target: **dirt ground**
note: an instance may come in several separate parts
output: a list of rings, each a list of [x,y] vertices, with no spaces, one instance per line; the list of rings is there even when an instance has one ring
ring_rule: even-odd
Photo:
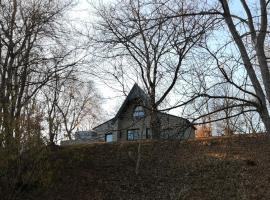
[[[237,199],[270,199],[270,141],[267,137],[261,136],[236,136],[227,138],[223,137],[217,138],[195,140],[186,142],[187,141],[143,141],[141,148],[141,160],[139,168],[139,174],[135,175],[135,169],[137,158],[137,152],[138,142],[132,142],[105,144],[100,144],[66,147],[61,147],[49,155],[49,164],[43,178],[43,183],[36,188],[25,193],[21,198],[26,199],[66,200],[123,199],[134,199],[138,200],[145,199],[222,199],[226,200]]]

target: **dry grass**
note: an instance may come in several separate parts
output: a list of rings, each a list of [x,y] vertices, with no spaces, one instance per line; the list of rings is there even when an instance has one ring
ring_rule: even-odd
[[[37,189],[26,194],[24,198],[29,199],[64,200],[117,199],[209,199],[270,199],[270,142],[268,138],[261,136],[245,136],[240,137],[234,137],[205,139],[195,140],[187,142],[162,142],[144,141],[142,147],[142,159],[139,176],[134,173],[137,148],[138,143],[134,142],[130,142],[113,144],[106,144],[84,145],[69,147],[62,147],[50,155],[50,166],[46,175],[49,184],[41,186]]]

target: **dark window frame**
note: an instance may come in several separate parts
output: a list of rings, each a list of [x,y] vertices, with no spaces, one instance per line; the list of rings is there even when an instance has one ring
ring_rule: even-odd
[[[174,134],[174,131],[175,129],[171,127],[170,127],[163,129],[161,132],[161,137],[163,137],[163,139],[174,139],[174,138],[176,134],[175,132]]]
[[[119,131],[118,134],[117,134],[119,139],[123,138],[122,137],[122,131]]]
[[[150,130],[152,130],[150,128],[146,128],[146,132],[145,137],[147,139],[151,139],[152,134],[150,134]]]
[[[109,142],[112,142],[113,142],[113,133],[109,132],[110,133],[106,133],[105,136],[105,142],[108,142],[107,140],[107,136],[110,135],[112,136],[112,141]]]
[[[126,136],[127,141],[133,141],[140,139],[139,138],[140,133],[140,129],[139,128],[136,128],[132,129],[128,129],[127,132],[127,138]],[[133,139],[131,140],[129,138],[129,131],[138,131],[138,139],[134,139],[134,132],[133,135]]]
[[[133,118],[137,119],[135,118],[141,118],[145,117],[145,110],[143,106],[141,105],[135,105],[133,109],[133,110],[132,114]],[[136,111],[136,107],[137,108],[140,107],[143,109],[140,111]],[[135,115],[135,113],[142,113],[144,114],[139,114]]]

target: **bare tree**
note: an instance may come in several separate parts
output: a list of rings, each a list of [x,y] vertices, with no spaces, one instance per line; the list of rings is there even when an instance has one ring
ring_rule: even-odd
[[[169,1],[165,4],[154,1],[144,1],[138,0],[134,1],[122,0],[108,6],[99,6],[97,13],[99,19],[95,28],[97,34],[95,40],[97,45],[97,49],[103,50],[103,57],[107,60],[113,60],[111,63],[115,62],[114,60],[122,60],[121,65],[114,65],[112,74],[115,79],[123,85],[125,80],[136,80],[142,84],[146,90],[149,97],[149,104],[145,106],[150,110],[151,126],[154,138],[160,138],[160,122],[157,115],[160,105],[165,102],[167,97],[186,70],[184,66],[190,52],[201,40],[206,30],[211,28],[210,17],[204,17],[163,18],[171,12],[171,8],[175,8],[173,12],[185,13],[191,10],[196,9],[193,3]]]
[[[267,34],[268,24],[267,20],[268,16],[267,5],[268,7],[269,1],[261,0],[259,4],[260,9],[258,18],[252,11],[252,6],[249,5],[247,1],[241,0],[242,7],[247,17],[235,16],[231,13],[229,4],[228,4],[227,0],[220,0],[222,7],[223,12],[222,15],[232,36],[234,41],[237,46],[239,51],[245,68],[249,76],[250,81],[251,81],[259,103],[258,106],[258,111],[261,117],[267,131],[270,132],[270,118],[268,108],[267,108],[270,102],[270,72],[266,55],[265,48],[265,43],[267,39]],[[241,26],[236,22],[235,18],[238,19],[245,28],[241,28]],[[258,64],[253,61],[253,56],[257,58]],[[251,41],[246,42],[247,37],[251,37]],[[252,48],[252,53],[250,53],[250,48]],[[260,75],[262,79],[262,83],[260,80]]]
[[[51,80],[51,84],[50,86],[45,88],[44,93],[45,100],[44,104],[45,106],[44,110],[46,114],[45,116],[45,120],[47,123],[48,134],[49,140],[49,145],[53,147],[55,144],[55,140],[57,140],[57,136],[61,131],[62,118],[60,113],[58,111],[58,102],[60,101],[60,97],[61,89],[65,83],[65,80],[69,77],[67,76],[61,77],[57,72],[57,68],[55,68],[55,72],[53,78],[53,80]]]
[[[213,16],[220,22],[215,28],[219,31],[214,33],[219,41],[220,42],[213,45],[214,40],[208,38],[208,42],[213,46],[217,46],[216,50],[211,49],[210,54],[215,56],[217,52],[222,52],[230,58],[232,62],[228,65],[233,65],[236,63],[241,64],[242,72],[247,73],[249,86],[242,90],[243,94],[239,97],[246,101],[245,94],[253,98],[248,98],[249,104],[244,106],[255,107],[252,111],[256,110],[260,116],[268,133],[270,132],[269,102],[270,102],[270,73],[268,63],[268,53],[267,42],[269,41],[268,30],[269,25],[268,20],[269,13],[268,12],[269,1],[263,0],[253,2],[249,2],[245,0],[241,0],[238,2],[238,7],[237,11],[232,8],[234,2],[230,2],[227,0],[218,0],[220,1],[204,2],[208,5],[206,6],[201,5],[201,9],[196,12],[178,13],[176,11],[174,15],[164,16],[164,18],[181,18],[187,16]],[[223,73],[228,82],[232,84],[236,88],[241,89],[242,85],[232,80],[225,70]],[[218,62],[218,66],[224,61],[224,56],[220,55],[215,58]],[[207,98],[211,98],[211,96],[207,94]],[[228,30],[229,35],[226,34]],[[240,78],[242,76],[238,74]]]
[[[23,128],[21,123],[24,109],[34,96],[38,94],[41,88],[51,80],[55,73],[55,66],[59,72],[65,70],[79,63],[80,59],[79,56],[74,57],[75,52],[77,52],[78,47],[70,47],[73,45],[65,45],[67,41],[73,41],[68,37],[69,30],[66,26],[64,29],[64,15],[67,11],[73,5],[72,0],[61,1],[47,0],[36,0],[32,1],[16,0],[1,0],[0,5],[0,83],[0,140],[1,146],[9,147],[10,146],[16,146],[19,148],[20,141],[23,136]]]
[[[261,133],[262,131],[261,119],[259,118],[258,113],[254,112],[250,112],[252,113],[245,113],[243,117],[240,122],[241,124],[238,125],[239,129],[239,132],[248,133],[256,134],[257,133]]]
[[[268,32],[268,11],[269,1],[263,0],[252,3],[245,0],[240,0],[237,11],[232,9],[232,2],[225,0],[206,2],[195,3],[197,9],[178,10],[176,6],[171,6],[170,1],[154,2],[160,9],[164,5],[172,11],[169,12],[165,9],[161,16],[145,16],[140,20],[144,22],[148,20],[159,20],[164,19],[160,23],[166,22],[171,19],[178,19],[184,21],[193,16],[193,18],[207,16],[215,18],[213,22],[214,30],[210,37],[205,38],[206,42],[212,47],[201,45],[205,47],[216,63],[219,70],[225,78],[227,83],[231,84],[238,92],[239,96],[234,96],[214,95],[208,91],[193,90],[193,95],[190,95],[190,99],[169,108],[172,109],[190,104],[196,99],[205,98],[203,105],[211,99],[226,99],[234,101],[234,105],[230,105],[229,108],[243,108],[240,113],[236,114],[233,111],[229,117],[234,117],[249,112],[257,111],[261,118],[267,131],[270,132],[270,121],[269,114],[270,74],[268,64],[268,58],[269,50],[266,43],[269,41]],[[221,67],[224,62],[229,66],[239,65],[238,77],[242,81],[235,81],[236,78],[231,76],[232,72],[229,67],[225,69]],[[219,112],[223,110],[219,109],[208,114],[215,112]],[[214,40],[213,35],[218,41],[216,44]],[[247,74],[247,78],[242,76],[242,74]],[[198,55],[193,59],[200,59]],[[198,117],[204,118],[205,114]],[[225,34],[228,29],[229,35]],[[181,7],[186,4],[182,2]],[[222,119],[213,119],[215,121]],[[216,77],[213,75],[212,80]],[[228,56],[226,59],[224,55]],[[190,82],[195,81],[191,79]],[[207,62],[205,58],[203,60]],[[204,67],[205,65],[200,65]]]
[[[97,115],[99,115],[100,108],[99,103],[99,98],[93,85],[93,83],[85,83],[80,81],[76,79],[68,80],[64,85],[60,95],[60,99],[57,104],[58,112],[60,112],[63,122],[63,126],[67,136],[71,141],[73,133],[75,128],[78,128],[82,124],[84,120],[89,120],[89,118],[97,118]]]

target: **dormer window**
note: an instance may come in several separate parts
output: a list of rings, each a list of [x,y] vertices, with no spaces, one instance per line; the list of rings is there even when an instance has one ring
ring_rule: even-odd
[[[137,106],[134,108],[133,117],[136,118],[141,118],[145,116],[145,114],[143,106]]]

